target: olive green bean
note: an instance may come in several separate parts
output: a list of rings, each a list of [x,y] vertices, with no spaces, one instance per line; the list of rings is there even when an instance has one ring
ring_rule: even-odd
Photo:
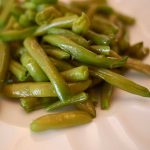
[[[53,45],[54,46],[56,46],[66,51],[72,55],[74,59],[75,59],[86,64],[90,65],[94,65],[100,67],[112,68],[121,66],[125,63],[127,58],[124,58],[120,60],[119,59],[111,58],[107,58],[103,56],[99,56],[83,47],[77,44],[65,37],[58,35],[48,35],[43,37],[44,41],[45,41]]]
[[[25,67],[24,67],[18,62],[14,60],[11,60],[10,63],[9,67],[9,71],[14,75],[15,75],[15,76],[18,80],[19,81],[25,81],[28,77],[28,73]]]
[[[33,121],[30,126],[32,131],[37,132],[38,132],[50,129],[57,129],[69,127],[80,125],[87,123],[92,121],[92,117],[87,113],[83,111],[67,111],[69,112],[65,112],[53,114],[49,114],[36,119],[36,120]]]
[[[90,30],[85,34],[85,37],[93,42],[95,43],[93,44],[102,45],[107,45],[108,46],[109,45],[111,41],[109,37],[108,36],[103,34],[99,34]]]
[[[110,107],[110,103],[112,96],[113,90],[113,86],[110,84],[106,82],[102,85],[101,92],[101,100],[100,98],[101,109],[104,109],[105,110],[109,108]]]
[[[58,0],[31,0],[31,2],[32,2],[39,5],[40,4],[56,4]]]
[[[58,101],[50,105],[46,108],[47,111],[51,111],[56,109],[65,107],[66,106],[71,105],[85,101],[88,99],[88,95],[85,93],[83,92],[77,95],[73,96],[74,97],[64,102]]]
[[[91,48],[91,50],[96,53],[98,54],[107,56],[110,55],[110,46],[100,45],[93,45],[89,47]]]
[[[35,26],[32,27],[26,28],[20,30],[16,30],[2,31],[0,34],[0,40],[2,40],[8,42],[15,41],[20,40],[18,41],[23,40],[27,37],[32,35],[35,31],[37,27]]]
[[[36,18],[35,19],[37,24],[40,25],[46,24],[50,23],[53,19],[61,16],[61,14],[55,7],[51,6],[47,7],[43,10],[39,12],[36,14]]]
[[[57,28],[52,28],[48,30],[48,34],[56,34],[64,36],[70,39],[76,43],[84,47],[88,47],[89,45],[89,41],[88,41],[84,38],[82,36],[78,35],[73,32],[69,30]]]
[[[109,70],[101,68],[100,69],[94,68],[93,67],[90,71],[91,75],[96,76],[101,78],[107,82],[121,89],[131,93],[145,97],[150,97],[150,91],[146,88],[126,78],[121,75],[118,74]]]
[[[43,48],[48,55],[54,58],[59,59],[69,59],[70,58],[70,54],[69,54],[66,52],[56,47],[48,46],[44,45],[46,46],[43,46]]]
[[[28,97],[57,97],[57,95],[54,89],[51,84],[52,83],[46,82],[28,82],[24,83],[9,84],[4,86],[3,91],[4,95],[8,96],[9,97],[17,98]],[[69,84],[68,85],[72,93],[76,94],[85,91],[91,84],[91,80],[87,80],[87,81],[78,82]]]
[[[46,33],[47,33],[48,29],[52,28],[53,27],[67,28],[71,28],[73,24],[73,22],[79,17],[77,15],[73,15],[71,16],[66,16],[57,18],[52,20],[50,24],[40,26],[36,31],[34,34],[34,35],[39,36],[37,35],[42,35]]]
[[[8,46],[4,42],[0,41],[0,91],[2,86],[2,85],[6,77],[6,75],[9,63],[10,54]]]
[[[48,81],[48,79],[44,72],[43,71],[33,58],[26,52],[24,52],[21,57],[20,59],[23,66],[27,69],[34,81],[40,82],[41,80],[41,82]]]

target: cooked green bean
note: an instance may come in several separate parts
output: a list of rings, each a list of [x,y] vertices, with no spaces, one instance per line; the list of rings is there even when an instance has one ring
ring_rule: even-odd
[[[45,45],[44,47],[43,45],[43,48],[48,55],[57,59],[69,59],[70,58],[70,54],[69,54],[66,52],[56,47],[49,46]]]
[[[93,29],[97,31],[98,32],[109,35],[114,36],[118,31],[118,27],[117,26],[106,19],[100,16],[94,16],[92,23],[92,25]]]
[[[74,97],[64,102],[58,101],[50,105],[45,109],[48,111],[50,111],[60,108],[70,105],[82,102],[87,100],[88,99],[88,95],[87,94],[83,92],[84,93],[81,93],[77,95],[73,96]]]
[[[86,66],[81,66],[79,67],[78,67],[65,71],[61,73],[65,80],[67,81],[74,82],[79,81],[83,81],[88,79],[89,75],[88,67]]]
[[[88,101],[77,103],[76,106],[77,108],[84,111],[88,113],[93,117],[96,117],[96,112],[95,108],[93,104],[90,100],[86,100]]]
[[[48,98],[50,97],[46,98],[41,98],[33,97],[30,97],[26,98],[21,98],[20,100],[20,104],[22,107],[26,112],[30,112],[35,110],[48,107],[51,103],[53,103],[58,99],[56,98]]]
[[[87,38],[93,42],[95,43],[93,44],[102,45],[107,45],[108,46],[109,45],[111,41],[109,37],[107,35],[101,34],[96,33],[90,30],[85,34],[86,38]]]
[[[113,86],[110,84],[106,82],[102,85],[101,92],[101,99],[100,100],[101,108],[104,109],[104,110],[109,108],[111,99],[112,98]]]
[[[56,4],[58,0],[32,0],[30,1],[36,4]]]
[[[12,74],[15,75],[16,78],[20,81],[25,81],[28,77],[28,73],[25,67],[24,67],[18,62],[14,60],[11,60],[10,62],[9,69]]]
[[[6,3],[8,4],[5,4],[5,6],[2,10],[0,14],[0,28],[3,28],[7,22],[11,12],[11,7],[13,6],[14,2],[14,0],[10,0]]]
[[[17,41],[23,40],[27,37],[32,35],[35,31],[37,27],[35,26],[27,28],[26,28],[19,30],[14,30],[2,31],[0,34],[0,40],[6,41],[7,42],[15,41],[19,40]]]
[[[6,77],[6,75],[9,63],[10,54],[8,46],[4,42],[0,41],[0,91],[2,86],[2,85]]]
[[[52,83],[46,82],[25,82],[27,83],[23,83],[9,84],[4,86],[3,91],[4,94],[9,97],[19,98],[24,97],[57,97],[57,95],[54,89],[51,84]],[[78,82],[69,84],[68,85],[72,93],[76,94],[85,91],[91,84],[91,80],[87,80],[87,81]]]
[[[61,60],[55,59],[51,57],[49,57],[49,58],[59,71],[65,71],[70,69],[74,67],[73,66],[67,62]]]
[[[86,64],[90,65],[94,65],[100,67],[112,68],[122,66],[126,62],[126,58],[120,60],[118,59],[112,58],[108,58],[101,56],[99,56],[83,47],[77,44],[65,37],[58,35],[46,35],[48,36],[44,36],[44,40],[53,45],[54,46],[56,46],[66,51],[72,55],[75,59]]]
[[[33,34],[37,36],[40,35],[47,33],[48,29],[49,29],[53,27],[67,28],[71,28],[73,24],[73,22],[79,17],[77,15],[73,15],[71,16],[66,16],[57,18],[52,20],[50,24],[40,26],[36,31],[36,32]]]
[[[35,132],[38,132],[50,129],[56,129],[70,127],[84,124],[92,121],[92,117],[87,113],[83,111],[67,111],[69,112],[65,112],[54,114],[49,114],[41,117],[35,120],[31,123],[31,130]]]
[[[101,68],[102,69],[92,68],[90,71],[93,76],[96,76],[101,78],[107,82],[121,89],[131,93],[145,97],[150,97],[150,91],[146,88],[126,78],[121,75],[118,74],[109,70]]]
[[[29,37],[24,41],[24,45],[29,53],[35,60],[39,65],[45,73],[51,82],[57,94],[61,101],[64,101],[70,98],[71,98],[72,94],[67,84],[59,73],[56,68],[52,62],[48,57],[42,48],[38,43],[35,38],[31,37]]]
[[[45,9],[41,11],[36,14],[36,18],[35,19],[37,24],[40,25],[46,24],[50,23],[53,19],[61,16],[61,13],[56,9],[54,8],[56,7],[51,6],[50,7],[46,7]]]
[[[21,57],[20,59],[23,66],[27,69],[34,81],[40,82],[41,80],[41,82],[48,81],[48,79],[44,72],[43,71],[33,58],[26,52],[24,52]]]
[[[88,41],[84,38],[82,36],[78,35],[73,32],[69,30],[57,28],[50,28],[48,31],[49,34],[56,34],[64,36],[70,39],[80,45],[84,47],[88,47],[89,45],[89,41]]]
[[[100,45],[94,45],[90,46],[91,50],[96,53],[102,55],[106,55],[106,56],[110,54],[110,46]]]
[[[72,29],[74,33],[75,31],[75,33],[83,35],[84,34],[89,30],[90,26],[90,22],[88,16],[84,13],[82,11],[82,15],[73,22]]]

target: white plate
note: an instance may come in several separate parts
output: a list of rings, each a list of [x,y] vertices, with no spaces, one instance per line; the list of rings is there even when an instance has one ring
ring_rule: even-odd
[[[29,128],[30,122],[35,118],[45,113],[44,111],[40,111],[34,112],[30,114],[26,114],[18,105],[19,104],[1,98],[0,105],[0,149],[3,150],[70,150],[135,150],[150,150],[150,101],[148,98],[144,98],[130,94],[120,90],[116,90],[113,100],[111,108],[107,111],[103,111],[97,108],[97,116],[92,123],[78,127],[74,127],[72,128],[55,131],[49,131],[41,133],[36,134],[31,132]],[[144,41],[146,46],[150,46],[150,19],[149,21],[150,11],[149,7],[150,5],[150,1],[148,0],[136,1],[138,0],[109,0],[110,4],[115,8],[130,15],[135,16],[137,20],[137,23],[135,27],[131,29],[131,39],[132,43],[139,41]],[[134,72],[129,72],[128,77],[149,88],[150,86],[150,82],[149,78],[141,74]],[[145,62],[150,63],[150,57],[145,60]]]

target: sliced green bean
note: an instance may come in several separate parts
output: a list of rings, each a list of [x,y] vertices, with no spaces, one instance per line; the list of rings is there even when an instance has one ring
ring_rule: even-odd
[[[92,23],[92,25],[93,29],[97,31],[98,32],[109,35],[114,36],[118,31],[118,27],[114,24],[112,23],[108,20],[100,16],[94,16]]]
[[[65,71],[73,68],[74,67],[70,64],[64,61],[52,58],[53,57],[49,57],[49,58],[59,71]]]
[[[89,78],[89,74],[88,67],[86,66],[82,66],[78,67],[65,71],[61,73],[65,80],[67,81],[74,82],[87,80]]]
[[[90,26],[90,21],[88,17],[85,13],[82,12],[82,15],[73,22],[72,29],[74,33],[75,31],[75,33],[83,35],[84,34],[89,30]]]
[[[24,52],[21,57],[20,59],[23,66],[27,69],[34,81],[38,81],[38,82],[42,81],[40,82],[48,81],[48,79],[44,72],[43,71],[33,58],[26,52]]]
[[[37,27],[33,26],[35,27],[31,27],[19,30],[15,30],[3,31],[0,33],[0,39],[4,41],[11,42],[12,41],[23,40],[27,37],[32,35],[35,31]]]
[[[108,36],[103,34],[99,34],[90,30],[85,34],[85,37],[92,41],[93,42],[95,43],[93,44],[102,45],[107,45],[108,46],[109,45],[111,41],[109,37]]]
[[[65,37],[58,35],[46,35],[48,36],[44,36],[44,41],[48,42],[49,43],[54,46],[56,46],[69,53],[73,56],[73,58],[79,61],[89,65],[94,65],[100,67],[112,68],[121,66],[125,63],[127,58],[121,59],[121,60],[113,58],[108,58],[101,56],[99,56],[85,48],[79,45]]]
[[[136,59],[129,58],[125,66],[125,67],[136,70],[137,71],[141,72],[149,76],[150,76],[150,65],[142,63],[140,60],[136,60]]]
[[[35,19],[37,24],[40,25],[46,24],[50,23],[53,19],[61,16],[61,14],[55,7],[51,6],[47,7],[43,10],[39,12],[36,14],[36,18]]]
[[[24,41],[24,45],[29,53],[35,60],[39,65],[45,73],[51,82],[57,94],[61,101],[64,101],[70,98],[71,98],[72,94],[67,84],[59,73],[54,65],[50,60],[46,54],[43,49],[38,43],[35,38],[31,37],[29,37]]]
[[[25,82],[27,83],[23,83],[9,84],[4,86],[3,91],[4,95],[5,95],[9,97],[17,98],[28,97],[57,97],[57,95],[54,89],[50,83],[48,82]],[[69,87],[72,93],[76,94],[85,91],[91,84],[91,80],[87,80],[87,81],[78,82],[70,84],[68,84]]]
[[[37,132],[38,132],[50,129],[57,129],[69,127],[80,125],[87,123],[92,121],[92,117],[87,113],[82,111],[67,111],[69,112],[65,112],[53,114],[49,114],[41,117],[33,121],[30,126],[32,131]]]
[[[9,63],[10,54],[8,46],[4,42],[0,41],[0,91],[2,86],[2,85],[6,77],[6,75]]]
[[[24,67],[18,62],[14,60],[11,60],[10,62],[9,69],[12,74],[15,75],[16,78],[20,81],[25,81],[28,77],[28,73],[25,67]]]
[[[116,73],[106,69],[100,68],[102,69],[92,68],[90,71],[91,75],[96,76],[101,78],[107,82],[121,89],[131,93],[145,97],[150,97],[150,93],[148,89],[128,79]]]
[[[110,84],[106,82],[102,85],[101,92],[101,99],[100,100],[101,108],[105,110],[109,108],[110,107],[110,103],[112,96],[113,90],[113,86]]]
[[[106,55],[106,56],[110,54],[110,46],[100,45],[94,45],[90,46],[91,50],[96,53],[102,55]]]
[[[41,35],[47,33],[48,30],[53,27],[67,28],[71,28],[73,24],[73,22],[79,17],[77,15],[73,15],[71,16],[66,16],[57,18],[52,20],[50,24],[40,26],[36,31],[35,34],[36,36]]]
[[[56,4],[58,0],[32,0],[30,1],[36,4]]]
[[[86,112],[92,116],[92,117],[96,117],[96,112],[95,108],[93,104],[90,100],[86,100],[88,101],[77,103],[76,106],[77,108]]]
[[[35,110],[38,110],[39,109],[48,107],[51,103],[53,103],[57,100],[59,99],[55,98],[48,98],[50,97],[46,98],[41,98],[33,97],[29,97],[27,98],[21,98],[20,100],[20,104],[25,111],[27,112],[31,112]]]
[[[3,9],[0,14],[0,28],[3,28],[7,22],[11,12],[11,7],[13,6],[14,2],[14,0],[9,0]]]
[[[66,52],[56,47],[48,46],[43,46],[43,48],[48,55],[57,59],[69,59],[70,58],[70,54],[69,54]]]
[[[89,45],[89,41],[88,41],[84,38],[82,36],[78,35],[73,32],[69,30],[57,28],[52,28],[48,30],[48,33],[51,34],[56,34],[64,36],[70,39],[78,44],[83,46],[84,47],[88,47]]]
[[[51,111],[56,109],[65,107],[66,106],[78,103],[85,101],[88,99],[88,95],[85,93],[83,92],[78,95],[72,96],[74,97],[64,102],[58,101],[50,105],[46,108],[47,111]]]

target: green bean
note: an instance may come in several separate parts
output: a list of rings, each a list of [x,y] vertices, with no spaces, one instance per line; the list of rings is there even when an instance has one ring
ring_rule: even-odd
[[[65,71],[61,73],[65,80],[67,81],[74,82],[79,81],[83,81],[88,79],[89,75],[88,67],[86,66],[81,66],[79,67],[78,67]]]
[[[128,55],[134,58],[141,59],[145,58],[149,53],[149,49],[148,48],[144,48],[143,46],[143,42],[139,42],[135,44],[130,47],[129,47],[128,51]]]
[[[32,2],[39,5],[40,4],[56,4],[58,0],[31,0],[31,2]]]
[[[91,50],[96,53],[102,55],[108,56],[110,53],[110,47],[109,46],[101,45],[94,45],[90,46]]]
[[[87,113],[82,111],[67,111],[69,112],[65,112],[54,114],[49,114],[41,117],[33,121],[30,126],[32,131],[37,132],[38,132],[50,129],[57,129],[69,127],[80,125],[87,123],[92,121],[92,117]]]
[[[58,35],[48,35],[43,37],[44,41],[48,42],[49,43],[54,46],[56,46],[64,50],[72,55],[74,59],[75,59],[86,64],[90,65],[94,65],[100,67],[112,68],[124,65],[124,62],[125,64],[127,58],[122,59],[120,60],[112,58],[108,58],[101,56],[99,56],[83,47],[77,44],[65,37]]]
[[[44,72],[43,71],[33,58],[26,52],[24,52],[21,57],[20,59],[23,66],[27,69],[34,81],[38,81],[38,82],[42,81],[40,82],[48,81],[48,79]]]
[[[110,84],[106,82],[102,85],[101,92],[101,99],[100,100],[101,108],[105,110],[109,108],[112,95],[113,90],[113,86]]]
[[[102,45],[107,45],[108,46],[109,45],[111,41],[109,37],[108,36],[103,34],[99,34],[90,30],[85,34],[85,37],[92,41],[93,42],[95,43],[93,44]]]
[[[35,38],[31,37],[29,37],[24,41],[24,45],[27,50],[31,56],[32,56],[42,69],[45,73],[51,82],[57,94],[61,101],[64,101],[70,98],[71,98],[72,94],[67,84],[59,73],[56,68],[52,62],[48,57],[42,48],[38,43]]]
[[[82,15],[73,22],[72,29],[74,33],[75,31],[75,33],[83,35],[84,34],[89,30],[90,26],[90,22],[88,16],[84,13],[82,11]]]
[[[10,15],[11,9],[12,5],[13,7],[14,1],[15,0],[10,0],[6,3],[8,4],[5,4],[5,6],[0,14],[0,28],[3,28],[7,22]]]
[[[36,10],[36,6],[37,8],[36,4],[32,3],[34,2],[26,1],[28,2],[24,2],[21,6],[22,8],[30,10]]]
[[[49,105],[57,100],[57,98],[41,98],[33,97],[30,97],[26,98],[21,98],[20,100],[20,104],[25,111],[28,112],[33,112],[31,111],[38,110],[39,109],[48,107]]]
[[[28,14],[22,14],[19,19],[19,24],[23,27],[28,27],[32,25],[32,23],[29,19],[27,15]]]
[[[69,30],[57,28],[52,28],[48,30],[48,33],[51,34],[56,34],[64,36],[70,39],[80,45],[84,47],[88,47],[89,45],[89,41],[88,41],[84,38],[82,36],[78,35],[73,32],[72,32]]]
[[[57,95],[54,89],[51,84],[52,83],[46,82],[25,82],[27,83],[23,83],[9,84],[4,86],[3,91],[4,95],[8,96],[9,97],[17,98],[28,97],[57,97]],[[76,94],[85,91],[91,84],[91,80],[86,80],[88,81],[85,81],[69,84],[68,85],[72,93]]]
[[[70,58],[70,54],[69,54],[66,52],[56,47],[48,46],[43,46],[43,48],[47,54],[51,56],[52,57],[56,58],[57,59],[69,59]]]
[[[8,21],[6,25],[5,26],[4,30],[9,30],[13,28],[13,26],[16,22],[15,18],[12,16],[11,16]]]
[[[49,58],[59,71],[65,71],[70,69],[74,67],[70,64],[64,61],[52,58],[53,57],[49,57]]]
[[[61,14],[55,7],[51,6],[50,6],[48,7],[47,7],[41,11],[36,14],[36,18],[35,19],[37,24],[40,25],[46,24],[50,23],[53,19],[61,16]]]
[[[142,63],[140,60],[136,60],[136,59],[129,58],[125,66],[126,67],[130,69],[134,69],[135,70],[143,73],[149,76],[150,76],[150,65]]]
[[[18,62],[14,60],[11,60],[10,62],[9,69],[12,74],[15,75],[16,78],[20,81],[25,81],[28,77],[28,73],[26,69],[27,68],[25,68]]]
[[[96,76],[101,78],[107,82],[125,91],[138,95],[145,97],[150,97],[150,93],[148,89],[128,79],[116,73],[106,69],[100,68],[102,69],[92,68],[90,71],[90,73],[94,76]]]
[[[70,16],[66,16],[57,18],[52,20],[50,24],[40,26],[36,31],[35,34],[36,36],[40,35],[45,34],[48,30],[49,29],[53,27],[67,28],[71,28],[73,24],[73,22],[79,17],[77,15],[74,15]]]
[[[76,106],[77,108],[86,112],[92,116],[92,117],[96,117],[96,112],[95,108],[93,104],[90,100],[86,100],[88,101],[77,103]]]
[[[4,42],[0,41],[0,91],[2,86],[2,85],[6,77],[6,75],[8,67],[9,62],[10,54],[8,46]]]
[[[117,17],[125,24],[127,25],[131,25],[135,24],[135,19],[132,17],[122,14],[118,12],[116,12]]]
[[[32,26],[34,27],[31,27],[19,30],[15,30],[3,31],[0,33],[0,39],[4,41],[11,42],[12,41],[23,40],[27,37],[32,35],[35,31],[37,27],[36,26]]]
[[[98,32],[109,35],[114,36],[118,31],[118,27],[117,26],[106,19],[100,16],[94,16],[93,18],[92,25],[93,29],[97,31]]]
[[[74,97],[64,102],[58,101],[50,105],[45,109],[48,111],[50,111],[60,108],[70,105],[82,102],[87,100],[88,99],[88,95],[85,93],[83,92],[78,95],[72,96]]]

